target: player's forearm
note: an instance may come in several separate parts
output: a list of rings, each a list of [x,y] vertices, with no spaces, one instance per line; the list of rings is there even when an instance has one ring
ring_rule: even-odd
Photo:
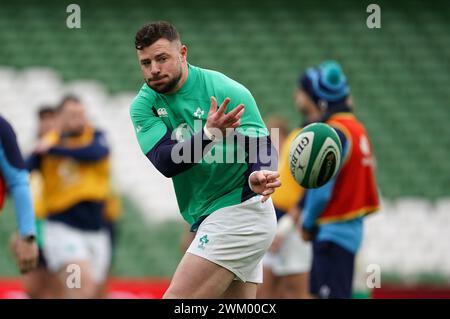
[[[278,156],[277,151],[273,145],[269,136],[259,137],[246,137],[244,138],[245,142],[245,150],[248,156],[250,174],[256,171],[264,170],[277,171],[278,167]]]
[[[91,144],[87,146],[78,148],[74,148],[54,147],[49,150],[49,154],[57,155],[71,157],[77,160],[82,161],[97,161],[102,159],[109,155],[109,148],[105,144],[101,142],[101,136],[96,136]]]
[[[14,201],[15,209],[19,231],[21,236],[25,236],[35,234],[35,220],[30,188],[28,182],[28,173],[24,170],[19,172],[14,183],[9,186],[11,195]]]
[[[50,154],[70,157],[80,161],[96,161],[100,160],[104,158],[109,154],[109,150],[107,148],[101,147],[96,148],[92,147],[80,149],[71,149],[55,147],[50,149],[48,153]]]
[[[310,230],[314,228],[318,219],[322,213],[325,209],[331,199],[332,194],[335,182],[335,180],[332,180],[320,188],[315,189],[311,189],[307,190],[304,206],[303,215],[303,228]]]
[[[187,140],[182,142],[178,142],[172,138],[170,130],[167,132],[155,146],[146,155],[155,167],[165,176],[169,178],[177,175],[189,169],[199,162],[213,144],[211,140],[207,138],[202,130]],[[200,145],[201,148],[195,147],[195,145]]]

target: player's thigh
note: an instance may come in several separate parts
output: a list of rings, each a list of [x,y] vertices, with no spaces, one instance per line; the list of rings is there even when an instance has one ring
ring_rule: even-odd
[[[27,273],[22,276],[22,283],[26,292],[30,298],[35,299],[47,298],[47,270],[43,267],[39,267]]]
[[[234,280],[229,286],[227,290],[223,293],[222,298],[227,299],[256,299],[257,289],[258,288],[256,283],[248,282],[241,282],[243,281]]]
[[[91,265],[92,273],[92,277],[96,284],[101,285],[106,281],[107,275],[111,265],[112,245],[108,232],[105,228],[100,230],[87,232],[84,238],[85,244],[89,250],[89,261]]]
[[[262,283],[258,285],[257,294],[257,298],[264,299],[273,298],[273,291],[275,290],[276,284],[276,278],[272,271],[273,270],[269,267],[264,266],[263,269],[263,283]]]
[[[163,298],[177,299],[180,298],[219,298],[223,294],[235,277],[233,273],[226,269],[206,259],[190,253],[186,253],[177,268],[170,285]]]
[[[93,277],[93,273],[92,266],[90,262],[86,260],[73,260],[69,263],[59,271],[58,275],[59,281],[63,284],[65,292],[65,298],[94,298],[96,295],[96,288],[97,286]]]
[[[58,274],[50,272],[46,267],[42,266],[38,268],[40,273],[39,274],[39,282],[37,288],[38,288],[39,298],[46,299],[54,299],[63,298],[64,294],[64,290],[65,286],[63,282],[58,278]]]
[[[59,299],[64,298],[65,294],[65,291],[66,283],[61,281],[58,276],[58,274],[53,273],[47,270],[46,271],[46,281],[47,289],[48,293],[52,299]]]
[[[309,273],[298,273],[279,277],[279,283],[282,296],[279,297],[283,298],[304,299],[308,299],[311,297],[309,293]]]

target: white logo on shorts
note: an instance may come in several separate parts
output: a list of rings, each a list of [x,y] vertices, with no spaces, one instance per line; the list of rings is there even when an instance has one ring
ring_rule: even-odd
[[[200,237],[198,246],[196,247],[200,249],[205,249],[205,245],[209,243],[209,240],[207,235],[206,234],[201,237]]]

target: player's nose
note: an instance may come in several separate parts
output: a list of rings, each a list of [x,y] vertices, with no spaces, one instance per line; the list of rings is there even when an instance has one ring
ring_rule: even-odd
[[[160,73],[160,69],[156,64],[152,64],[150,72],[151,72],[152,76],[158,75]]]

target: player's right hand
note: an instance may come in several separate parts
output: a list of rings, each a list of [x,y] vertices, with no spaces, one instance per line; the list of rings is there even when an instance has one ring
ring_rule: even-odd
[[[260,202],[265,202],[270,198],[271,194],[275,192],[276,188],[281,187],[281,182],[279,179],[279,174],[277,171],[261,170],[259,171],[255,171],[251,173],[248,180],[252,191],[263,196]]]
[[[15,248],[15,252],[17,264],[19,269],[22,273],[26,273],[36,268],[38,260],[38,248],[35,240],[29,241],[31,240],[21,237],[17,239]]]
[[[205,126],[208,131],[214,134],[216,138],[220,139],[226,136],[227,129],[233,129],[237,128],[240,124],[240,120],[244,112],[244,105],[240,104],[232,110],[226,114],[225,113],[226,108],[230,101],[230,98],[226,98],[222,103],[218,110],[217,108],[218,104],[216,99],[213,95],[211,98],[211,104],[207,120]],[[220,132],[221,136],[216,136]]]

